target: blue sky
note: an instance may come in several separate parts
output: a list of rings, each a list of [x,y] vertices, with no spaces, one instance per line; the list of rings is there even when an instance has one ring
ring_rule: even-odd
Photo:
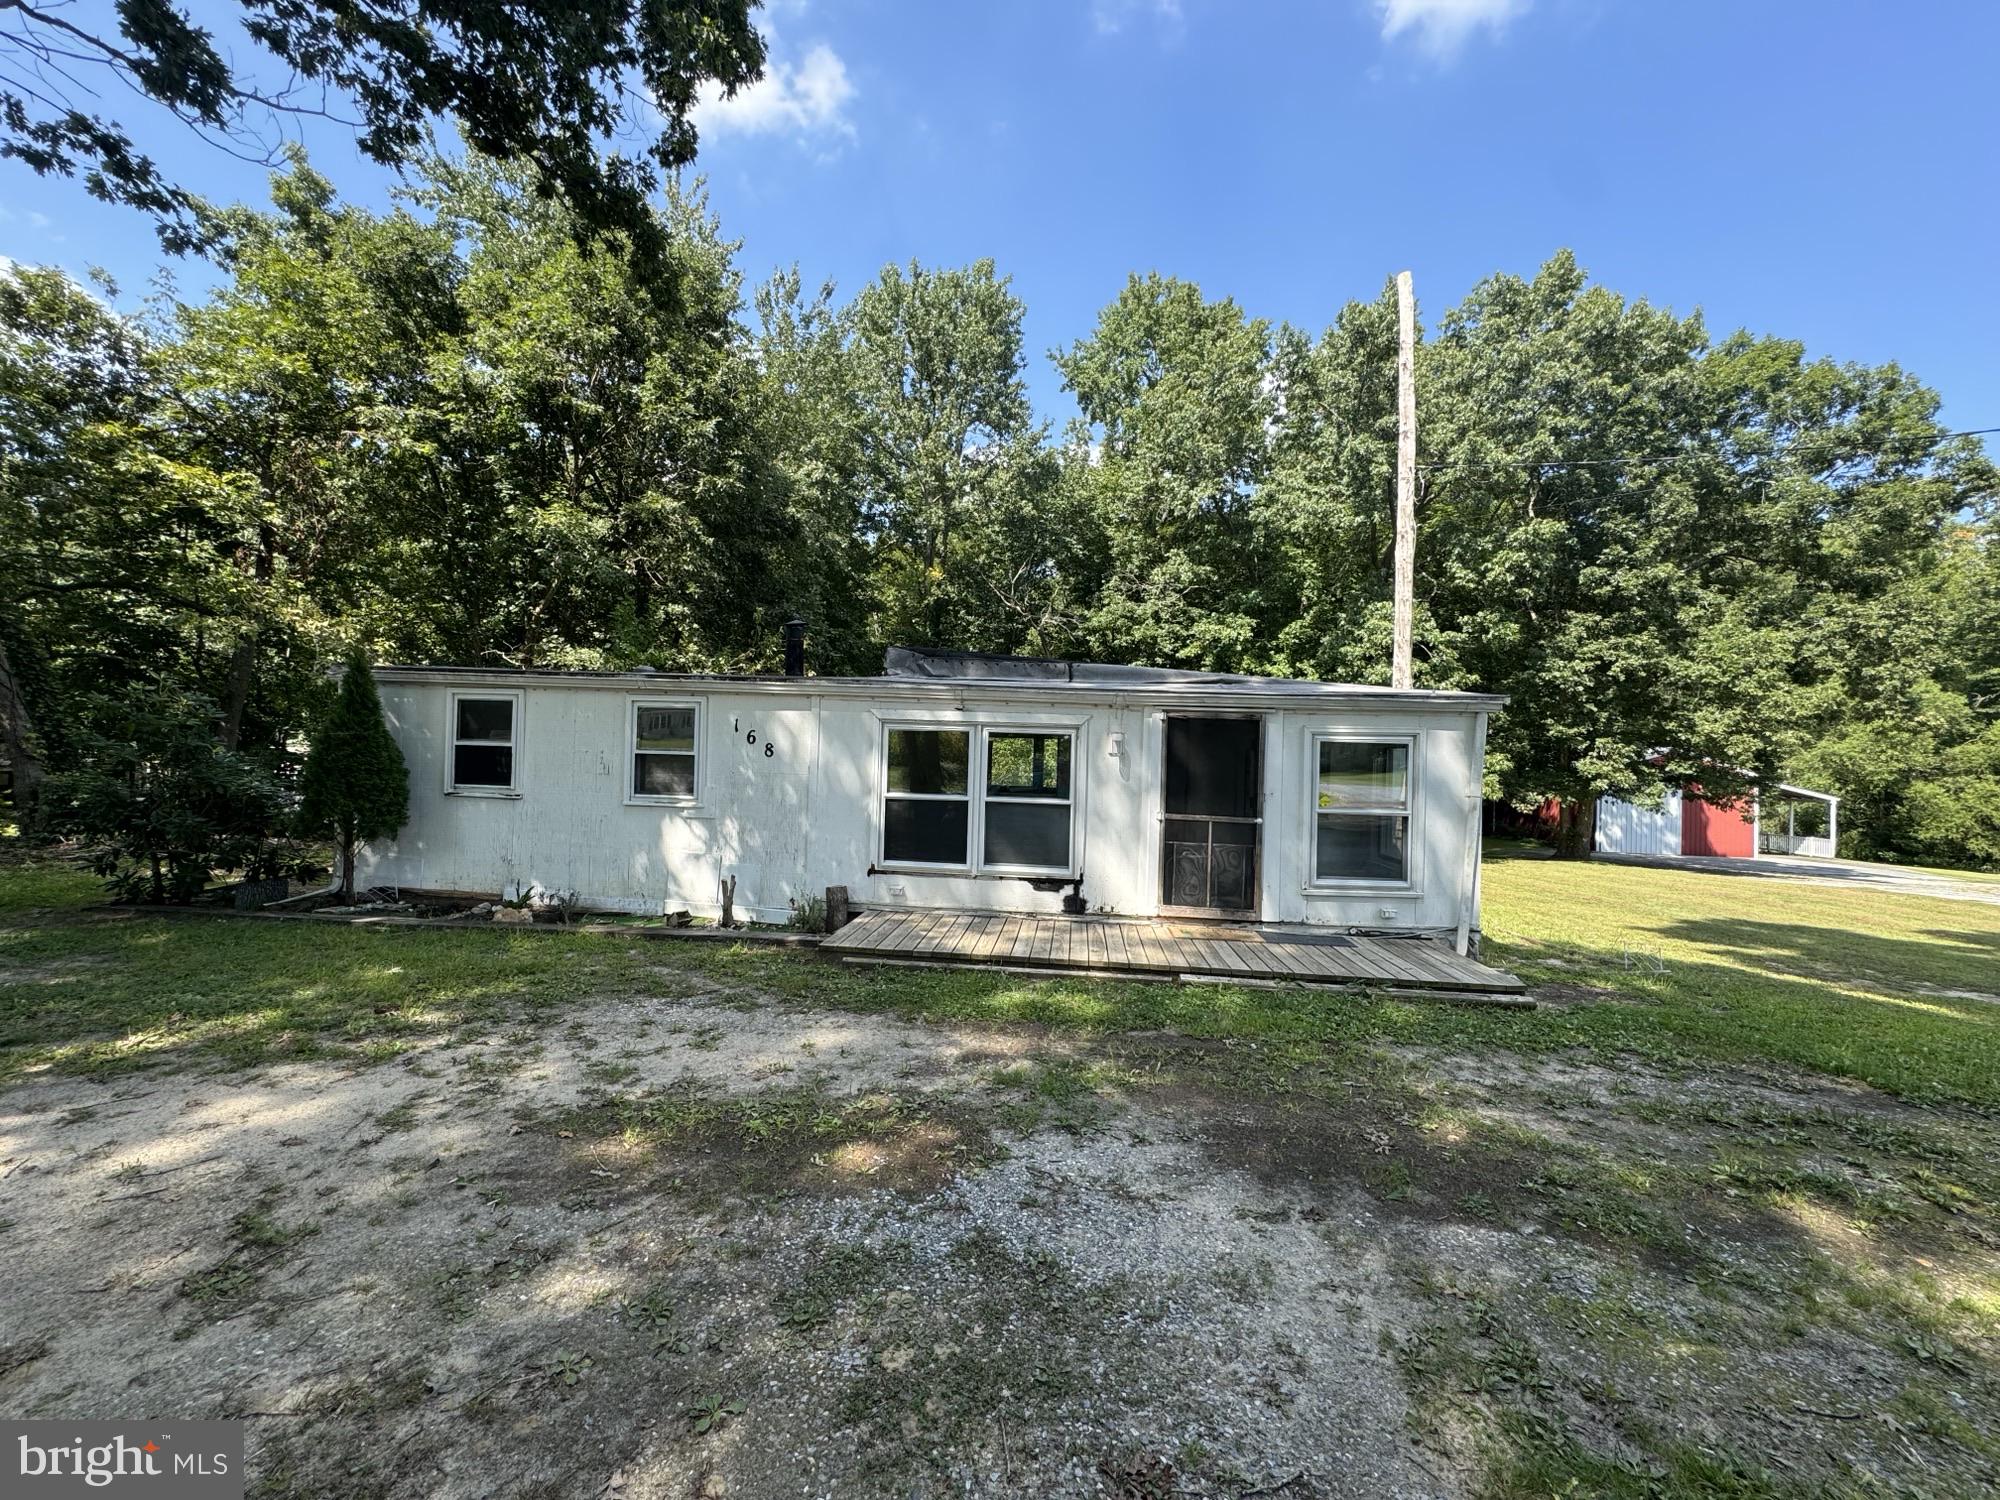
[[[1043,354],[1084,335],[1129,271],[1157,269],[1315,330],[1402,266],[1414,270],[1421,307],[1439,313],[1493,270],[1528,273],[1558,247],[1571,246],[1597,279],[1628,295],[1705,313],[1714,334],[1739,327],[1804,339],[1812,353],[1871,362],[1897,359],[1941,392],[1952,426],[2000,426],[2000,310],[1996,146],[2000,144],[2000,7],[1973,0],[1912,6],[1787,0],[1647,4],[1594,0],[1335,0],[1313,5],[1234,0],[1022,0],[979,7],[900,0],[781,0],[761,13],[772,42],[772,74],[746,96],[704,110],[701,170],[751,280],[789,261],[851,292],[890,259],[952,264],[992,255],[1027,304],[1031,383],[1041,414],[1060,420],[1072,410]],[[0,162],[0,255],[111,271],[135,302],[162,261],[142,219]],[[137,106],[124,111],[163,162],[208,196],[261,198],[263,173],[205,147]],[[335,132],[308,135],[317,162],[350,197],[381,203],[390,181]],[[212,277],[198,262],[173,267],[184,291]],[[198,0],[196,16],[229,11]]]

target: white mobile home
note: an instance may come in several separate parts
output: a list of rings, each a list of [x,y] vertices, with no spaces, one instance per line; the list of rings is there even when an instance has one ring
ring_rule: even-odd
[[[844,885],[856,906],[1036,913],[1089,910],[1452,933],[1461,947],[1477,929],[1478,855],[1485,724],[1501,697],[895,650],[882,677],[719,676],[386,666],[376,670],[386,717],[411,770],[410,819],[397,837],[370,847],[361,873],[368,883],[434,891],[573,890],[595,908],[717,913],[723,879],[734,876],[736,909],[753,920],[784,921],[793,902]]]

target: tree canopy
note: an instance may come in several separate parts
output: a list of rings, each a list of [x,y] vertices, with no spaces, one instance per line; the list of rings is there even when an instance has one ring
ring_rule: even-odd
[[[77,175],[100,198],[133,206],[155,217],[164,246],[175,252],[212,246],[219,232],[197,197],[165,176],[123,123],[95,110],[89,78],[115,78],[225,149],[274,161],[286,120],[321,119],[351,128],[360,153],[379,163],[403,169],[424,158],[433,121],[454,118],[476,152],[533,169],[538,189],[563,201],[586,236],[618,231],[648,265],[665,250],[646,200],[659,177],[692,161],[697,140],[690,114],[702,85],[712,80],[731,93],[761,77],[765,44],[750,22],[751,0],[567,0],[561,5],[517,5],[494,0],[237,0],[240,38],[281,66],[283,85],[265,84],[239,58],[238,37],[219,38],[170,3],[119,3],[115,30],[86,24],[58,0],[7,0],[0,4],[0,153],[44,174]],[[637,130],[653,137],[640,158],[604,151],[604,141]]]
[[[420,158],[413,185],[388,212],[351,206],[296,152],[274,177],[271,206],[210,213],[229,276],[211,295],[133,319],[53,270],[0,269],[0,712],[17,781],[134,716],[121,691],[212,705],[217,746],[287,775],[298,738],[329,706],[328,667],[357,647],[377,659],[607,668],[770,670],[790,614],[811,620],[816,670],[868,672],[887,643],[910,643],[1367,682],[1387,681],[1395,419],[1393,295],[1351,301],[1319,332],[1274,323],[1181,279],[1133,275],[1081,338],[1050,356],[1078,412],[1060,432],[1032,410],[1021,298],[994,264],[890,266],[848,298],[783,269],[746,292],[736,253],[697,186],[673,182],[645,205],[643,230],[599,222],[533,165],[470,152]],[[1528,808],[1554,800],[1580,849],[1599,795],[1736,797],[1781,777],[1840,793],[1849,852],[2000,865],[2000,481],[1978,442],[1945,431],[1935,394],[1900,367],[1841,364],[1781,338],[1710,334],[1702,320],[1603,288],[1562,252],[1530,276],[1493,275],[1430,321],[1420,345],[1416,681],[1510,695],[1490,735],[1489,794]]]

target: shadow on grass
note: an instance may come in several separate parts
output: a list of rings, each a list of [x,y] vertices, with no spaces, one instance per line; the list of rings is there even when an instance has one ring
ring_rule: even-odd
[[[113,1073],[197,1054],[230,1065],[337,1056],[366,1060],[400,1051],[416,1038],[628,988],[648,971],[616,942],[570,943],[538,936],[331,927],[182,916],[92,914],[54,918],[29,914],[0,924],[0,1080],[42,1064],[68,1072]]]
[[[2000,933],[1938,930],[1895,936],[1821,925],[1728,918],[1697,918],[1672,921],[1656,929],[1661,938],[1691,943],[1714,951],[1739,955],[1760,965],[1775,959],[1799,963],[1818,975],[1834,968],[1862,976],[1937,982],[1961,981],[1968,987],[1984,973],[1990,978],[1990,951],[2000,947]]]

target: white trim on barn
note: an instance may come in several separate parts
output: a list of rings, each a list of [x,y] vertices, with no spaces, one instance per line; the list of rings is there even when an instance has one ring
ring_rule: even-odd
[[[602,910],[718,912],[723,878],[737,878],[736,910],[757,920],[784,921],[794,903],[844,884],[856,906],[1050,913],[1079,898],[1091,908],[1139,916],[1180,909],[1189,859],[1207,859],[1205,901],[1232,918],[1476,935],[1484,721],[1502,697],[1294,681],[983,660],[966,676],[938,668],[870,678],[755,677],[378,667],[385,716],[412,770],[410,820],[395,838],[369,847],[362,872],[367,882],[444,891],[571,890]],[[1406,827],[1404,880],[1318,877],[1318,746],[1325,741],[1408,745],[1403,808],[1379,810]],[[887,861],[888,737],[894,728],[965,731],[965,850],[947,863]],[[512,787],[487,796],[449,788],[457,700],[462,696],[513,700]],[[692,792],[650,796],[636,791],[637,717],[645,707],[694,710]],[[1066,864],[992,863],[988,808],[1061,807],[1069,807]],[[1224,757],[1237,806],[1200,807],[1187,802],[1193,740],[1206,736],[1204,755]],[[1057,849],[1057,815],[1022,812],[1007,819],[1012,848],[1034,857]],[[1208,851],[1170,843],[1175,822],[1210,827]],[[1012,734],[1037,738],[996,768],[991,748]],[[664,720],[655,732],[681,739],[687,724]],[[1067,783],[1060,782],[1058,738],[1067,736]],[[1366,798],[1365,772],[1348,769],[1354,794]],[[1225,727],[1255,720],[1254,735]]]
[[[1647,809],[1622,799],[1607,797],[1599,798],[1596,828],[1596,851],[1604,853],[1643,855],[1679,855],[1682,850],[1682,796],[1676,791],[1666,793],[1659,809]]]

